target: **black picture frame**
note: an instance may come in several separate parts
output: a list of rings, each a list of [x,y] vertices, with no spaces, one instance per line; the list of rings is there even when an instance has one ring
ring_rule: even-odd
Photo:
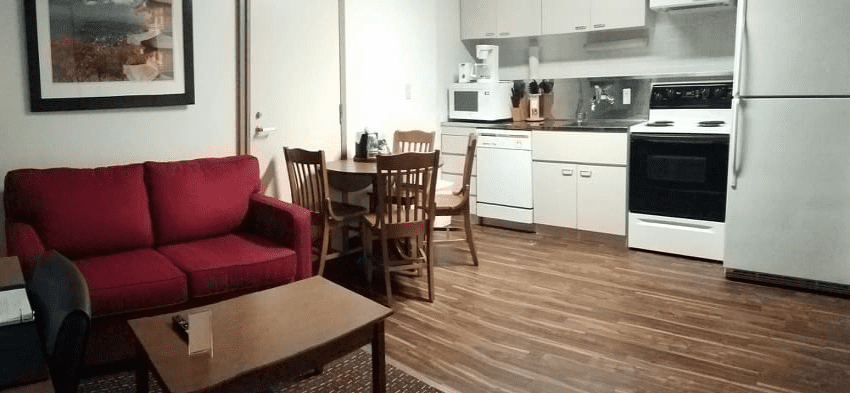
[[[195,103],[193,53],[192,0],[149,0],[142,2],[146,6],[150,3],[161,5],[168,4],[173,36],[170,41],[173,49],[169,49],[171,78],[167,80],[139,81],[64,81],[56,82],[53,73],[57,66],[46,63],[51,61],[51,48],[54,44],[50,31],[49,0],[24,0],[30,96],[30,108],[32,112],[68,111],[81,110],[189,105]],[[172,11],[178,14],[171,18]]]

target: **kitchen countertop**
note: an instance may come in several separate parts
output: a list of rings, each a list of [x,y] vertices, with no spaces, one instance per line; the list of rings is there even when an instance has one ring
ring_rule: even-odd
[[[628,132],[629,127],[639,124],[646,121],[646,119],[604,119],[588,120],[581,123],[570,119],[564,120],[545,120],[541,122],[499,122],[495,123],[475,122],[453,121],[441,122],[442,126],[516,130],[545,131],[577,131],[600,132]]]

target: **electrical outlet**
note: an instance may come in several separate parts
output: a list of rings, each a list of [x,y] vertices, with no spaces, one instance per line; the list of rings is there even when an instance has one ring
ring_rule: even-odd
[[[622,103],[625,105],[630,105],[631,103],[631,89],[629,88],[624,88],[623,90],[623,94]]]

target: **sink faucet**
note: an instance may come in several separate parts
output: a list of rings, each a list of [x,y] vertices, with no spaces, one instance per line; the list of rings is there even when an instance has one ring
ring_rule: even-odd
[[[599,85],[594,85],[594,89],[595,93],[591,101],[591,111],[595,111],[596,104],[601,102],[606,101],[611,104],[615,104],[615,100],[612,96],[608,95],[606,91],[602,89]]]

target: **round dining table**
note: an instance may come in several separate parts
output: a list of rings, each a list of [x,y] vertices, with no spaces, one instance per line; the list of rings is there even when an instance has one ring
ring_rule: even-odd
[[[367,162],[361,162],[350,159],[344,159],[327,162],[328,181],[330,187],[344,193],[355,192],[374,184],[377,176],[377,164],[375,161]]]
[[[375,185],[377,180],[377,165],[376,161],[355,161],[352,159],[342,159],[340,160],[330,161],[326,163],[326,168],[328,175],[328,182],[330,187],[339,191],[342,193],[343,202],[348,202],[348,193],[359,191],[364,189],[371,185]],[[436,193],[449,191],[455,183],[437,178]],[[434,225],[440,227],[447,226],[451,219],[450,217],[438,217]]]

